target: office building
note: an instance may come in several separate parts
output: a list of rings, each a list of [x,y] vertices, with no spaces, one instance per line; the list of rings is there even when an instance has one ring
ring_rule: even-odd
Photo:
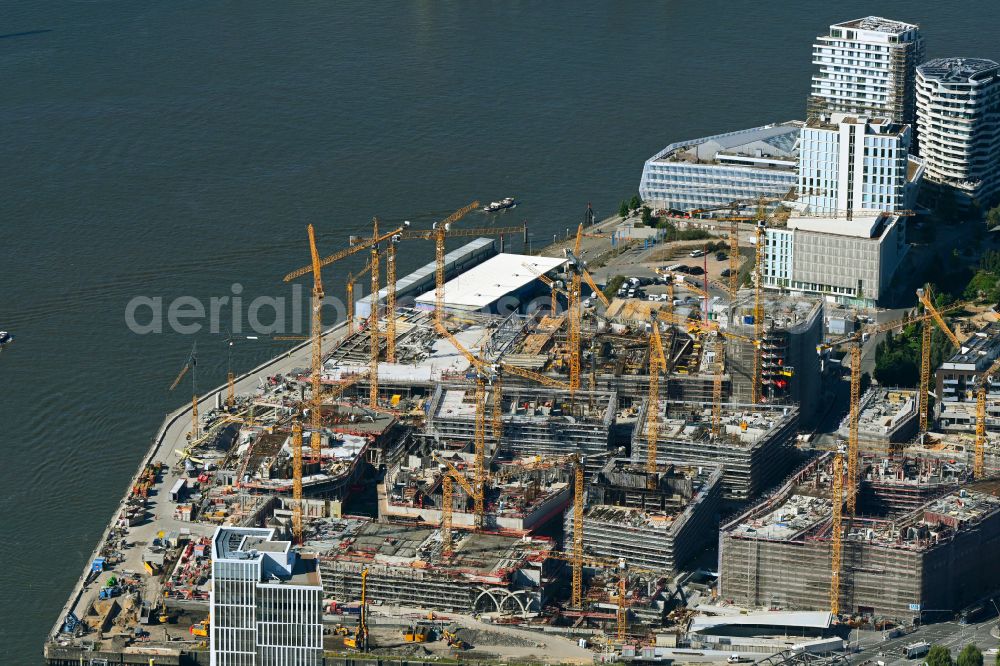
[[[796,173],[797,144],[802,123],[797,120],[739,131],[673,143],[646,161],[639,188],[640,196],[650,207],[682,211],[727,206],[734,201],[755,199],[760,197],[783,198],[789,195],[796,186]]]
[[[275,529],[219,527],[212,538],[212,580],[210,596],[211,619],[210,630],[210,666],[319,666],[322,662],[322,604],[323,590],[315,555],[303,555],[291,550],[291,542],[274,540]]]
[[[961,205],[976,201],[985,206],[994,204],[1000,196],[1000,65],[992,60],[957,58],[945,58],[929,61],[917,69],[917,125],[921,138],[921,155],[925,158],[927,179],[944,193],[955,196]]]
[[[812,117],[802,129],[799,154],[798,197],[795,207],[806,214],[850,217],[857,211],[897,211],[911,208],[915,203],[918,186],[923,173],[920,161],[909,156],[912,138],[911,126],[892,122],[885,118],[872,118],[835,113],[828,117]],[[830,221],[831,231],[837,227],[837,221]]]
[[[813,63],[818,69],[812,77],[812,88],[807,107],[809,117],[831,114],[837,112],[887,118],[896,123],[912,123],[915,115],[915,69],[924,59],[924,42],[918,26],[871,16],[864,18],[831,25],[828,34],[819,36],[813,47]]]
[[[853,216],[852,220],[815,217],[790,217],[785,228],[768,228],[765,235],[764,286],[770,288],[778,288],[796,292],[821,294],[833,302],[863,307],[874,307],[887,296],[894,276],[908,249],[903,217],[882,213],[868,213]]]

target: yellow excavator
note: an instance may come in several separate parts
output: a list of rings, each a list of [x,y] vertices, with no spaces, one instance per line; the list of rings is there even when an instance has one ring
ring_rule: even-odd
[[[442,630],[441,638],[446,641],[449,647],[460,650],[469,649],[469,644],[457,636],[457,632],[459,628],[458,626],[453,624]]]
[[[361,590],[360,611],[358,624],[353,635],[349,636],[344,639],[344,643],[345,647],[362,651],[367,651],[368,643],[367,608],[367,582],[368,570],[366,567],[361,574]]]

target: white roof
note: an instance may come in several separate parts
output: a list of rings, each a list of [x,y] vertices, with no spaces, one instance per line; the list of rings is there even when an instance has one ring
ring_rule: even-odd
[[[787,221],[787,228],[846,236],[865,238],[872,238],[878,226],[884,215],[878,212],[862,212],[854,215],[850,221],[844,217],[790,217]]]
[[[566,263],[567,259],[506,253],[501,253],[476,266],[445,283],[444,290],[445,307],[460,309],[476,309],[488,307],[505,295],[517,290],[537,279],[537,274],[544,274]],[[415,303],[433,306],[435,299],[435,292],[431,290],[417,297]],[[535,272],[530,271],[525,265],[532,267]]]
[[[730,626],[757,626],[790,627],[829,628],[833,616],[828,612],[775,612],[753,613],[742,615],[712,616],[697,616],[693,618],[689,630],[693,633],[717,627]]]

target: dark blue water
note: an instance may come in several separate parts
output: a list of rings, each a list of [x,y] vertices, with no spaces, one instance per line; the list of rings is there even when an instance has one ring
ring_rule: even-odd
[[[967,1],[956,5],[893,1],[787,2],[702,1],[630,2],[359,2],[132,0],[4,2],[0,27],[0,327],[15,331],[17,344],[0,355],[0,628],[6,663],[36,664],[43,640],[165,413],[185,399],[165,390],[187,354],[192,337],[174,334],[136,336],[125,327],[124,308],[131,297],[226,296],[237,281],[248,295],[289,295],[279,276],[308,260],[305,224],[315,223],[325,252],[344,246],[346,234],[366,231],[372,215],[424,225],[469,201],[515,195],[524,203],[498,222],[528,220],[536,244],[577,223],[588,200],[603,214],[636,190],[643,160],[670,141],[803,116],[809,86],[811,41],[831,23],[877,12],[924,26],[930,56],[1000,57],[994,36],[1000,12],[994,0]],[[201,335],[199,384],[220,383],[226,368],[223,336]],[[259,340],[236,348],[236,365],[244,370],[276,352],[279,345]],[[417,242],[401,252],[401,270],[431,260],[430,246]],[[360,263],[346,262],[327,272],[328,292],[341,292],[343,274]],[[487,222],[471,215],[462,225]]]

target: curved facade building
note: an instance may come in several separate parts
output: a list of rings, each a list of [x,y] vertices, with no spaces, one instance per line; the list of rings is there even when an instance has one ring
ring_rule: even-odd
[[[653,206],[666,209],[687,210],[728,206],[732,201],[756,199],[760,197],[783,198],[795,189],[797,177],[798,138],[803,123],[798,120],[673,143],[646,161],[639,186],[640,198]]]
[[[991,59],[945,58],[928,61],[917,69],[917,122],[926,180],[952,190],[963,201],[974,200],[985,206],[995,202],[1000,194],[1000,65]]]

